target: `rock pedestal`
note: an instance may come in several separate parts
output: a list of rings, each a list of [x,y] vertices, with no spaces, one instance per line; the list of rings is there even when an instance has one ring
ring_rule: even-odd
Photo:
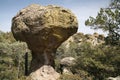
[[[35,4],[33,4],[21,10],[20,11],[12,20],[12,27],[11,29],[16,40],[18,40],[26,42],[29,48],[32,52],[32,60],[30,68],[30,73],[42,73],[37,71],[40,69],[45,65],[54,67],[55,66],[54,59],[56,50],[61,44],[63,42],[69,38],[72,35],[77,32],[78,27],[78,23],[76,18],[72,12],[70,10],[62,8],[62,7],[52,5],[46,6],[42,6]]]

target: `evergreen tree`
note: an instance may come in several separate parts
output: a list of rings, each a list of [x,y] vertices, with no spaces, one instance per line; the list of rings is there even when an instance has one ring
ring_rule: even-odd
[[[120,0],[111,0],[111,2],[108,7],[109,8],[101,8],[97,16],[95,17],[97,18],[92,17],[88,17],[90,18],[85,21],[85,25],[90,26],[91,26],[92,29],[102,29],[103,31],[107,31],[108,33],[108,35],[106,39],[107,43],[109,43],[113,45],[120,45]]]

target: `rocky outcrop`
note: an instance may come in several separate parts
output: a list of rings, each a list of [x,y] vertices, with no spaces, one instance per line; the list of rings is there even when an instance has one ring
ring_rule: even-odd
[[[99,45],[105,43],[105,36],[102,34],[95,33],[93,34],[85,34],[81,33],[77,33],[75,34],[65,41],[62,45],[65,45],[66,50],[70,48],[70,44],[73,42],[78,45],[79,45],[83,42],[86,42],[91,43],[92,47],[93,46]]]
[[[53,67],[54,67],[54,59],[56,50],[61,44],[63,42],[69,38],[72,35],[77,32],[78,27],[78,23],[76,18],[74,14],[69,10],[58,6],[48,5],[50,6],[43,6],[35,4],[33,4],[21,10],[20,11],[12,20],[12,27],[11,29],[15,38],[18,40],[26,42],[29,48],[32,52],[32,60],[30,68],[30,73],[41,76],[40,73],[41,73],[41,67],[44,67],[44,65],[49,66],[49,65]],[[49,71],[52,70],[51,68]],[[39,80],[38,77],[37,80]],[[35,80],[37,79],[32,79]],[[38,70],[39,68],[40,70]]]
[[[64,57],[66,58],[61,59],[60,63],[61,65],[70,66],[75,64],[74,60],[75,62],[75,58],[71,57]]]
[[[105,43],[105,42],[104,38],[105,39],[104,35],[96,33],[92,34],[94,35],[88,35],[90,34],[85,35],[87,39],[85,40],[90,43],[94,46],[99,45]]]
[[[31,80],[29,79],[34,80],[57,80],[60,75],[58,75],[60,74],[56,72],[53,67],[52,67],[48,65],[45,65],[43,66],[39,69],[34,72],[31,73],[29,77],[29,78],[31,78],[26,80]]]
[[[57,58],[60,59],[64,58],[62,57],[66,57],[70,56],[75,57],[79,54],[83,52],[80,51],[84,49],[82,47],[86,44],[86,45],[89,44],[91,44],[89,45],[93,48],[97,46],[98,45],[104,44],[105,43],[105,39],[104,35],[96,33],[92,34],[84,34],[79,32],[79,33],[74,34],[74,35],[69,38],[63,43],[61,45],[57,50],[57,52],[56,52],[58,56]]]
[[[72,74],[71,70],[69,68],[74,65],[75,65],[75,58],[71,57],[66,57],[62,59],[61,58],[60,65],[60,69],[62,72],[60,73],[65,74]]]

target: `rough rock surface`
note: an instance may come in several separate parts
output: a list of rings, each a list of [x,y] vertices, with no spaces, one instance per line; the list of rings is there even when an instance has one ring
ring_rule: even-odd
[[[100,45],[101,44],[105,43],[105,36],[102,34],[95,33],[93,34],[85,34],[81,33],[77,33],[75,34],[69,38],[63,43],[61,44],[65,46],[65,51],[67,51],[67,49],[70,49],[70,44],[73,42],[79,45],[83,42],[87,42],[92,44],[92,46]]]
[[[104,35],[100,34],[100,35],[97,33],[92,34],[94,35],[88,35],[90,34],[86,35],[87,39],[86,41],[90,43],[94,46],[99,45],[105,43],[105,42],[104,38],[105,39]]]
[[[89,34],[77,33],[67,39],[66,41],[62,43],[60,47],[58,48],[56,53],[58,54],[56,55],[60,55],[56,58],[61,59],[64,57],[73,56],[73,57],[76,55],[73,55],[77,53],[76,50],[80,49],[81,45],[84,43],[90,43],[91,45],[91,47],[95,47],[96,45],[100,45],[105,43],[105,38],[103,34],[99,34],[95,33],[93,34]]]
[[[60,63],[61,65],[70,66],[75,64],[74,60],[75,62],[75,58],[71,57],[64,57],[66,58],[61,59]]]
[[[32,60],[30,68],[30,72],[31,72],[38,73],[37,70],[44,66],[45,65],[51,65],[53,68],[54,66],[54,59],[56,50],[61,44],[63,42],[69,38],[72,35],[77,32],[78,27],[78,23],[76,18],[72,12],[70,10],[62,8],[62,7],[50,5],[48,6],[42,6],[35,4],[33,4],[21,10],[20,11],[12,20],[12,27],[11,29],[16,40],[18,40],[26,42],[29,48],[32,52]]]
[[[72,74],[72,73],[69,69],[69,67],[72,67],[70,66],[75,65],[75,58],[71,57],[66,57],[62,59],[61,58],[60,65],[60,69],[62,70],[62,74]]]
[[[30,74],[30,79],[35,80],[57,80],[60,75],[58,75],[60,74],[56,72],[53,67],[46,65],[45,65],[40,68],[41,69],[36,70],[35,74],[34,72]]]

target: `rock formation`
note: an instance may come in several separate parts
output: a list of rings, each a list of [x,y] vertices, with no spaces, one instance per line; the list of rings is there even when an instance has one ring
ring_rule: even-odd
[[[33,4],[21,10],[20,11],[12,20],[12,27],[11,29],[16,40],[18,40],[26,42],[29,48],[32,52],[32,59],[30,69],[30,73],[33,72],[32,74],[35,75],[33,74],[37,75],[36,74],[40,76],[41,71],[42,67],[44,67],[46,64],[48,67],[45,68],[49,68],[49,66],[50,66],[54,67],[55,66],[54,61],[55,54],[56,50],[61,44],[63,42],[69,38],[72,35],[77,32],[78,27],[78,23],[76,18],[72,12],[70,10],[62,8],[62,7],[50,5],[48,6],[42,6],[35,4]],[[55,80],[54,79],[50,79],[51,80]],[[33,80],[37,80],[36,79],[33,79]],[[52,71],[54,70],[52,69],[51,69]],[[50,71],[49,69],[48,73]],[[47,78],[47,80],[49,80],[49,79]],[[38,80],[40,80],[41,79],[37,79]]]
[[[64,57],[66,58],[61,59],[60,63],[61,65],[70,66],[75,64],[74,60],[75,62],[75,58],[71,57]]]
[[[92,35],[89,34],[85,35],[87,39],[85,40],[90,43],[94,46],[99,45],[105,43],[105,39],[104,35],[96,33],[95,33]]]
[[[75,57],[77,53],[82,53],[80,52],[79,52],[85,42],[86,43],[91,44],[91,47],[94,47],[98,45],[105,44],[105,38],[103,34],[93,33],[95,34],[85,34],[78,32],[80,33],[77,33],[68,38],[65,42],[63,42],[59,48],[58,48],[56,52],[57,54],[57,56],[56,56],[59,60],[63,58],[64,57],[69,57],[70,56]]]
[[[92,47],[93,46],[99,45],[105,43],[105,36],[102,34],[95,33],[93,34],[85,34],[81,33],[77,33],[75,34],[69,38],[63,43],[62,44],[63,46],[64,44],[66,49],[65,50],[69,49],[70,48],[70,44],[73,42],[78,45],[79,45],[83,42],[86,42],[91,43]]]
[[[69,68],[74,65],[75,65],[75,61],[76,59],[72,57],[66,57],[62,59],[61,58],[60,65],[60,69],[62,72],[60,73],[65,74],[72,74],[71,70]]]

